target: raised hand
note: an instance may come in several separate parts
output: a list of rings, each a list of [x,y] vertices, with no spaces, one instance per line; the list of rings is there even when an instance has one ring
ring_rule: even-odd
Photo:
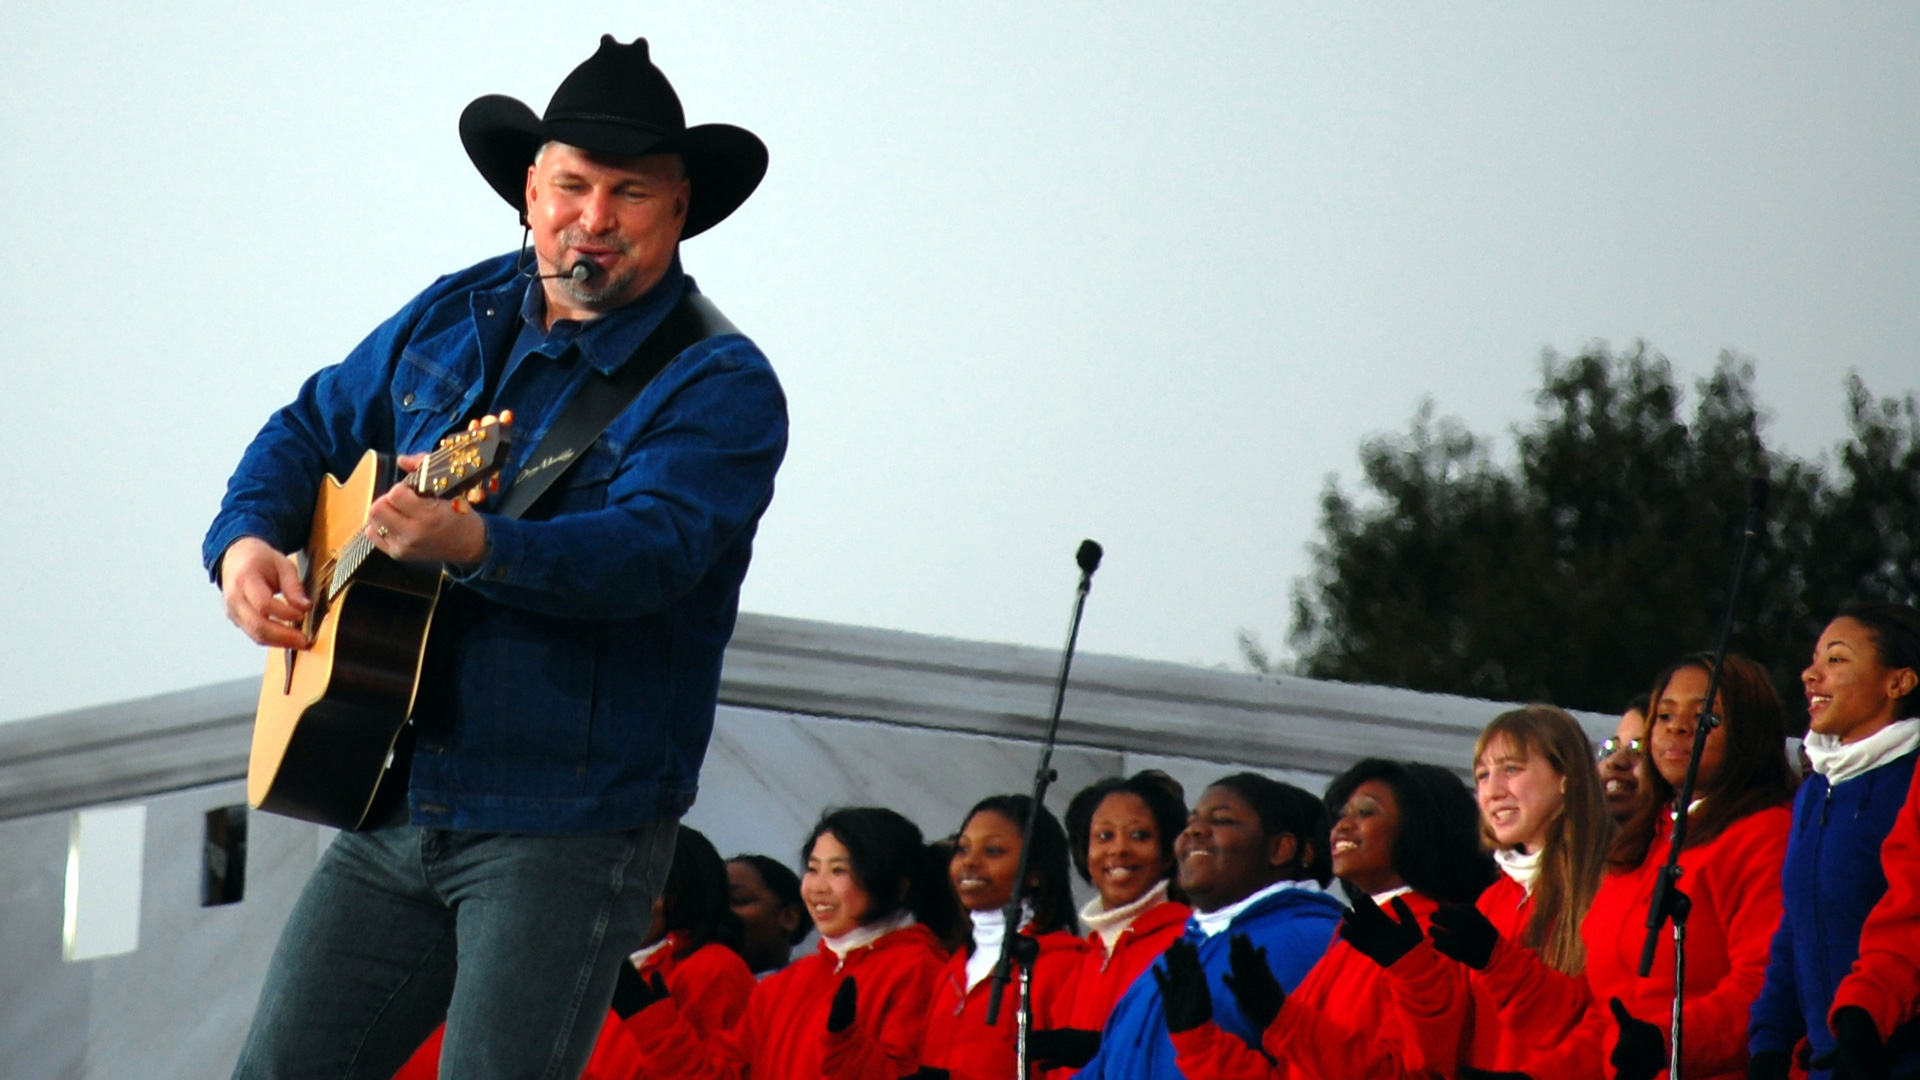
[[[1357,950],[1383,968],[1390,966],[1419,944],[1425,935],[1403,898],[1396,896],[1391,901],[1396,915],[1390,917],[1365,893],[1356,891],[1351,908],[1343,917],[1338,929],[1338,934]]]
[[[1831,1027],[1838,1043],[1834,1049],[1814,1059],[1811,1064],[1814,1069],[1830,1069],[1832,1080],[1887,1080],[1891,1073],[1891,1058],[1870,1015],[1860,1008],[1849,1006],[1839,1009],[1832,1018]]]
[[[1613,997],[1609,1005],[1619,1027],[1619,1037],[1609,1060],[1615,1070],[1615,1080],[1651,1080],[1669,1065],[1665,1034],[1658,1026],[1635,1017],[1627,1010],[1619,997]]]
[[[1428,933],[1436,949],[1445,955],[1476,970],[1485,970],[1499,938],[1498,931],[1475,906],[1464,904],[1442,904],[1430,917]]]
[[[1230,941],[1230,971],[1223,979],[1224,984],[1233,993],[1237,1006],[1256,1031],[1263,1032],[1273,1024],[1283,1007],[1287,994],[1268,966],[1265,947],[1255,947],[1245,934],[1234,934]]]
[[[1212,1019],[1213,1011],[1209,987],[1194,943],[1182,939],[1174,942],[1164,955],[1164,970],[1159,966],[1149,968],[1161,991],[1167,1027],[1171,1034],[1198,1028]]]
[[[828,1033],[839,1033],[852,1025],[857,1017],[858,997],[857,985],[854,976],[847,976],[841,981],[834,995],[826,1021],[826,1029]]]
[[[1084,1066],[1098,1054],[1101,1043],[1101,1031],[1068,1028],[1034,1030],[1029,1033],[1027,1045],[1029,1057],[1044,1068],[1079,1068]]]
[[[670,994],[660,974],[656,970],[643,976],[632,963],[622,961],[611,1004],[616,1014],[623,1020],[629,1018],[656,1002],[667,999]]]

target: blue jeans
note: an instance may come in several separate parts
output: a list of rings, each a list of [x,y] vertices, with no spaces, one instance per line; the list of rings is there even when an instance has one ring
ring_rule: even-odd
[[[272,961],[234,1080],[307,1078],[389,1080],[444,1018],[447,1025],[440,1076],[478,1080],[575,1080],[586,1065],[611,999],[619,962],[643,943],[672,858],[677,821],[659,818],[632,831],[602,835],[560,836],[466,832],[419,827],[401,821],[363,833],[341,833],[324,853],[289,919]]]

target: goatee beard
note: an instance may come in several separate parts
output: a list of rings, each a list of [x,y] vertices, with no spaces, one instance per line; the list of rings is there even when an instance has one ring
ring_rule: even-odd
[[[560,286],[574,304],[590,310],[602,310],[620,300],[635,279],[636,272],[630,269],[618,274],[599,273],[586,281],[578,281],[567,278],[557,279]]]

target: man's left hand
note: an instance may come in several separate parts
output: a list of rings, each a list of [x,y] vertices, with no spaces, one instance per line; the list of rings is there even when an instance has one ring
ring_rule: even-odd
[[[444,563],[469,567],[482,561],[488,551],[485,525],[462,498],[446,499],[425,497],[400,483],[372,503],[365,532],[375,547],[396,560]],[[403,472],[417,468],[425,455],[401,456],[396,463]]]

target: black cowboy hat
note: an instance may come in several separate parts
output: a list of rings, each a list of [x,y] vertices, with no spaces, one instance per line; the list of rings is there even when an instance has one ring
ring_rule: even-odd
[[[769,154],[759,138],[742,128],[718,123],[687,127],[680,101],[664,74],[650,61],[644,37],[624,46],[605,34],[595,54],[575,68],[556,90],[543,117],[537,117],[525,103],[503,95],[486,95],[469,103],[459,119],[460,138],[471,160],[493,189],[524,216],[525,177],[539,147],[552,140],[592,153],[620,157],[670,153],[681,155],[692,188],[682,238],[695,236],[727,217],[751,195],[766,172]]]

